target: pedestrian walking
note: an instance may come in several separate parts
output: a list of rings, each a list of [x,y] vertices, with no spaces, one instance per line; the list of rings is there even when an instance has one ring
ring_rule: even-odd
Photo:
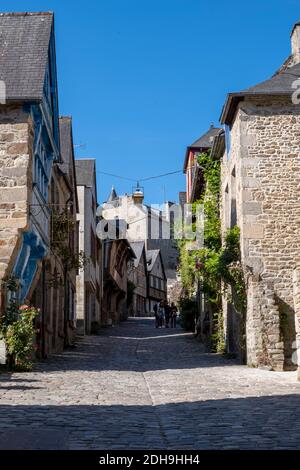
[[[153,308],[155,319],[155,327],[158,328],[159,326],[160,321],[159,323],[158,305],[157,304],[154,304]]]
[[[159,323],[160,327],[162,327],[164,323],[165,319],[165,313],[164,302],[162,301],[160,301],[158,309]]]
[[[171,308],[168,303],[167,301],[164,302],[165,316],[165,327],[168,328],[169,328],[169,323],[171,315]]]
[[[177,314],[178,310],[177,306],[173,303],[171,305],[171,328],[176,328],[177,318]]]

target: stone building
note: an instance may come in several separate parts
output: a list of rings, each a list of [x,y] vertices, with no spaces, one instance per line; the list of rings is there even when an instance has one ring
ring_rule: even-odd
[[[113,187],[112,190],[106,202],[98,210],[99,219],[97,229],[97,234],[103,245],[103,291],[102,314],[102,325],[107,326],[117,324],[122,320],[126,319],[128,315],[127,303],[128,274],[133,267],[133,261],[136,257],[134,252],[126,236],[127,223],[123,217],[125,213],[123,205],[121,212],[119,209],[120,201]]]
[[[126,222],[126,228],[124,225],[124,236],[129,242],[144,241],[147,239],[148,233],[148,208],[143,203],[143,192],[140,190],[134,192],[130,195],[126,194],[118,196],[114,188],[113,187],[107,201],[103,203],[102,208],[103,223],[105,224],[105,220],[111,220],[116,219]]]
[[[77,202],[71,122],[70,118],[59,118],[56,67],[54,23],[53,13],[5,13],[0,15],[1,42],[0,47],[0,78],[6,87],[6,103],[0,105],[0,274],[0,279],[13,276],[18,280],[19,287],[16,296],[18,302],[29,302],[42,310],[36,321],[39,326],[39,334],[36,340],[39,347],[38,355],[45,357],[54,352],[60,351],[74,340],[75,308],[75,268],[67,269],[68,264],[63,262],[57,248],[57,231],[53,230],[54,215],[67,213],[71,228],[60,242],[71,249],[72,254],[76,254],[76,222]],[[2,290],[1,305],[5,309],[7,293]]]
[[[6,103],[0,105],[0,176],[1,180],[0,197],[0,281],[5,277],[14,275],[19,281],[18,301],[22,302],[26,299],[30,299],[41,270],[41,261],[49,251],[50,243],[50,211],[48,205],[48,190],[53,162],[61,163],[60,151],[55,46],[53,13],[2,13],[0,17],[1,40],[0,47],[0,79],[5,83],[6,93]],[[6,304],[2,295],[2,307]]]
[[[76,171],[76,177],[79,207],[78,221],[79,229],[79,252],[83,252],[86,259],[85,264],[79,271],[76,284],[77,312],[77,332],[80,334],[90,334],[98,329],[101,324],[102,275],[102,245],[96,234],[97,217],[96,219],[97,203],[96,174],[96,163],[94,159],[82,159],[75,161]]]
[[[135,255],[135,259],[133,260],[133,264],[128,266],[128,280],[132,282],[135,287],[132,300],[131,305],[129,305],[129,311],[128,313],[132,316],[144,316],[147,312],[148,305],[147,304],[147,278],[148,276],[145,243],[146,242],[140,241],[136,242],[131,242],[130,245]]]
[[[176,208],[171,202],[161,205],[156,205],[150,206],[144,203],[144,196],[142,188],[136,187],[130,195],[127,194],[118,196],[114,188],[112,190],[107,202],[103,204],[103,209],[102,214],[105,219],[113,219],[117,218],[124,221],[124,237],[130,242],[144,242],[146,251],[151,250],[160,250],[168,287],[171,290],[177,282],[176,272],[178,264],[178,251],[176,243],[174,239],[174,231],[173,226],[176,213]]]
[[[297,99],[299,87],[297,79],[300,75],[300,24],[295,24],[291,36],[292,50],[290,56],[272,78],[245,90],[229,94],[222,111],[221,122],[225,125],[226,147],[222,164],[222,221],[223,231],[236,224],[240,227],[241,237],[240,243],[242,262],[245,274],[248,302],[245,328],[247,364],[257,366],[268,366],[275,370],[287,370],[296,368],[295,352],[297,335],[299,341],[299,259],[300,255],[299,242],[300,214],[299,195],[300,173],[300,107]],[[242,328],[240,316],[224,299],[225,326],[229,350],[237,350],[239,341],[238,335]],[[233,332],[232,325],[237,325]]]

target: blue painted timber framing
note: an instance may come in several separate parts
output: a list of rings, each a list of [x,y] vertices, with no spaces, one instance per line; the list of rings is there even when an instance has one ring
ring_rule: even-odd
[[[45,74],[44,94],[44,98],[42,103],[29,106],[27,104],[24,108],[32,118],[34,126],[32,179],[33,183],[32,190],[37,195],[37,199],[41,202],[41,206],[47,206],[48,201],[49,183],[51,179],[51,174],[53,161],[60,162],[59,126],[58,103],[55,50],[54,33],[52,30],[49,46],[48,63]],[[18,299],[21,303],[26,299],[38,268],[38,261],[43,259],[47,254],[49,250],[49,245],[42,233],[43,227],[39,227],[32,214],[29,217],[29,229],[22,234],[22,243],[13,270],[13,274],[19,279],[20,285],[20,289],[18,295]],[[47,210],[48,223],[50,219],[51,211]]]

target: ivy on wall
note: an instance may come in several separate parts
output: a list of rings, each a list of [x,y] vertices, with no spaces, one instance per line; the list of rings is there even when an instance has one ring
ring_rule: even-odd
[[[220,200],[220,175],[221,165],[219,160],[213,160],[209,151],[198,155],[198,163],[202,169],[204,180],[204,190],[199,200],[194,203],[193,209],[194,213],[198,204],[203,204],[205,218],[204,227],[204,247],[199,250],[187,250],[187,242],[183,240],[179,242],[181,280],[187,297],[193,296],[195,288],[195,282],[201,279],[202,290],[205,294],[212,312],[213,324],[210,346],[211,350],[220,352],[225,349],[223,325],[222,305],[221,301],[222,295],[226,295],[229,301],[233,303],[237,312],[244,316],[246,309],[246,293],[243,270],[241,265],[240,248],[240,231],[237,225],[227,231],[222,245],[220,214],[219,204]]]
[[[51,217],[51,226],[52,230],[51,247],[52,252],[59,257],[66,272],[70,271],[74,269],[77,271],[84,268],[88,261],[88,259],[83,251],[76,252],[70,245],[70,235],[74,234],[76,230],[76,221],[72,214],[66,209],[61,212],[53,210]]]

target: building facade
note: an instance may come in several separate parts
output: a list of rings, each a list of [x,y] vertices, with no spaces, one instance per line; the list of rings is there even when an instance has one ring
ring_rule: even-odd
[[[163,260],[161,254],[160,250],[147,250],[147,259],[148,281],[148,312],[154,312],[154,305],[158,303],[163,300],[167,300],[167,280],[164,268]]]
[[[142,188],[137,187],[130,196],[127,194],[118,196],[114,188],[113,189],[108,200],[103,206],[103,215],[104,219],[108,218],[112,220],[116,218],[124,221],[124,225],[123,236],[131,243],[145,243],[146,255],[149,250],[160,250],[164,269],[167,280],[167,287],[170,291],[178,285],[177,275],[178,260],[179,256],[176,242],[174,239],[174,220],[178,213],[178,206],[170,202],[162,205],[155,205],[151,206],[144,204],[144,196]],[[112,228],[112,234],[116,231]],[[149,305],[149,301],[145,304]]]
[[[31,298],[31,303],[40,309],[41,313],[38,320],[39,332],[36,342],[39,348],[39,355],[45,358],[53,353],[62,351],[66,347],[71,345],[75,342],[76,312],[76,277],[78,266],[78,235],[76,219],[78,207],[72,129],[72,122],[70,117],[62,117],[59,119],[60,131],[61,163],[54,163],[52,167],[51,176],[49,183],[48,206],[51,212],[50,227],[50,249],[42,261],[40,275]]]
[[[147,266],[146,253],[145,246],[145,242],[141,241],[139,242],[131,242],[130,245],[135,255],[135,259],[133,261],[128,267],[128,280],[133,284],[134,288],[132,300],[128,306],[128,313],[132,316],[143,316],[148,313],[147,296],[147,273],[148,275]]]
[[[245,323],[247,364],[257,366],[266,366],[276,370],[289,370],[298,367],[295,358],[296,340],[299,336],[299,305],[298,301],[299,283],[299,241],[300,211],[299,202],[300,156],[299,140],[300,130],[300,116],[299,105],[292,100],[295,89],[295,78],[300,74],[300,24],[295,24],[291,35],[292,49],[291,55],[279,70],[271,79],[241,92],[229,94],[223,109],[221,120],[225,126],[226,146],[222,166],[222,219],[223,231],[237,223],[240,228],[240,245],[247,292],[247,311]],[[229,306],[224,298],[225,328],[229,349],[238,350],[238,335],[241,327],[237,312]]]
[[[48,205],[48,191],[52,165],[61,161],[60,153],[58,107],[54,28],[54,21],[52,13],[8,14],[3,13],[0,19],[0,25],[2,38],[0,60],[0,78],[6,85],[6,104],[0,105],[1,153],[1,187],[0,192],[1,202],[0,237],[0,279],[14,275],[19,281],[18,301],[22,302],[30,299],[41,270],[41,261],[49,251],[50,243],[50,211]],[[2,306],[6,304],[2,296]],[[20,43],[19,37],[25,37]]]
[[[60,311],[64,312],[64,304],[54,307],[50,315],[46,298],[48,290],[46,276],[49,265],[49,260],[53,257],[51,233],[52,214],[50,186],[54,178],[64,194],[71,193],[58,168],[62,164],[56,69],[54,18],[52,13],[2,13],[0,19],[1,38],[0,53],[0,79],[5,86],[6,93],[5,102],[0,105],[0,168],[0,202],[0,260],[1,312],[5,310],[8,301],[13,294],[18,303],[34,303],[42,309],[36,321],[40,328],[37,344],[39,348],[39,355],[44,357],[54,351],[61,350],[67,338],[72,336],[63,319],[59,319]],[[4,279],[16,278],[18,287],[17,292],[11,293],[6,289]],[[56,320],[57,326],[55,331],[51,328]]]
[[[102,275],[102,245],[96,234],[97,215],[96,165],[94,159],[75,160],[76,172],[76,177],[79,207],[78,221],[79,237],[79,253],[84,254],[84,264],[79,271],[77,278],[76,285],[77,315],[77,330],[78,334],[90,334],[98,329],[101,324]]]
[[[103,241],[103,293],[102,316],[102,326],[109,326],[117,324],[121,321],[127,319],[128,314],[127,305],[128,271],[128,264],[132,262],[135,258],[135,255],[129,243],[126,239],[119,239],[111,240],[109,238]]]

